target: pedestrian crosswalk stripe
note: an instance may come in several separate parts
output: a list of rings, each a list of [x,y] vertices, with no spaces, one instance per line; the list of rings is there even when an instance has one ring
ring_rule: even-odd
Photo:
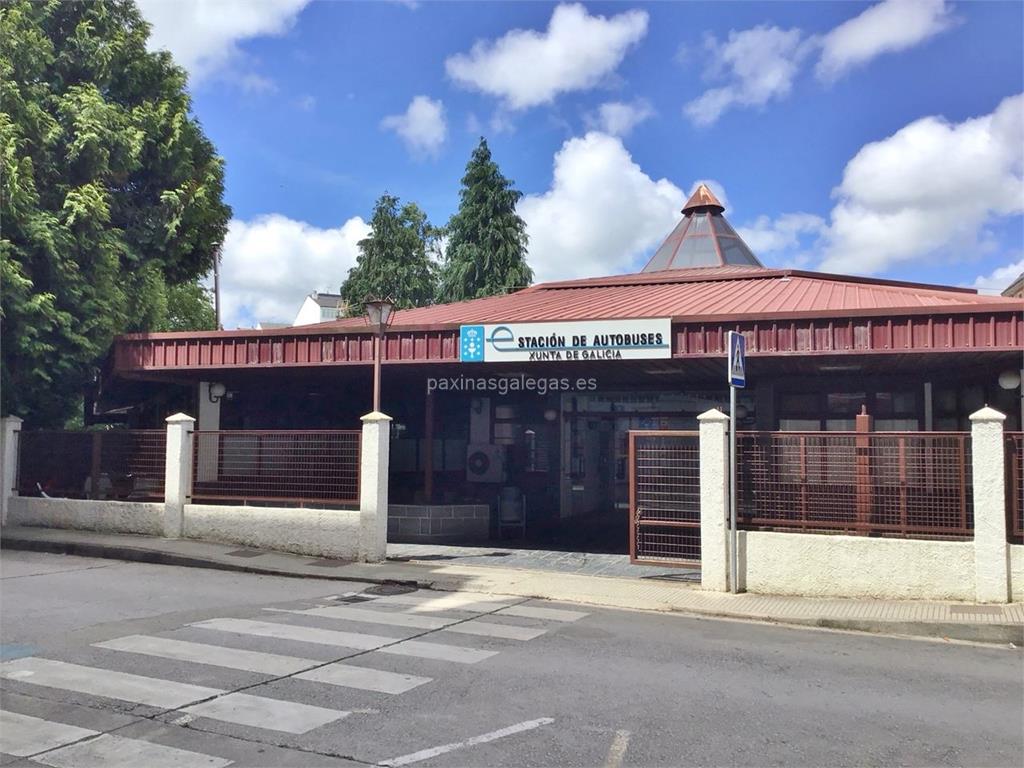
[[[100,648],[222,667],[276,676],[288,675],[318,665],[317,660],[212,645],[152,636],[132,635],[93,644]]]
[[[100,733],[92,730],[11,712],[0,710],[0,752],[19,757],[24,757],[48,750]]]
[[[184,708],[184,712],[199,716],[242,725],[297,734],[302,734],[321,726],[348,716],[350,712],[330,709],[306,704],[240,693],[231,693],[214,699]]]
[[[404,613],[376,610],[371,610],[341,606],[324,607],[300,610],[292,610],[268,608],[267,611],[309,615],[360,622],[432,630],[440,629],[459,620],[457,619],[448,619]]]
[[[473,664],[497,655],[497,651],[480,650],[458,646],[413,640],[409,640],[396,645],[380,649],[380,652],[389,654],[468,664]]]
[[[418,628],[432,630],[443,630],[456,633],[516,640],[530,640],[545,633],[546,630],[485,622],[475,619],[465,621],[389,611],[352,608],[345,606],[331,606],[326,607],[298,610],[268,608],[267,611],[308,615],[367,623]]]
[[[337,646],[359,650],[373,650],[402,639],[375,635],[345,632],[301,625],[296,625],[235,618],[214,618],[189,625],[197,628],[268,637],[278,639]]]
[[[502,609],[495,614],[501,616],[510,616],[549,620],[563,622],[574,622],[588,615],[584,612],[522,605],[518,605]]]
[[[477,613],[486,613],[511,606],[513,602],[477,598],[455,593],[432,593],[419,591],[412,593],[385,596],[376,598],[373,603],[394,604],[412,606],[414,611],[461,611]]]
[[[345,632],[301,625],[293,625],[234,618],[218,618],[195,623],[189,626],[207,629],[349,648],[360,650],[378,650],[383,653],[463,663],[475,663],[495,655],[494,651],[484,651],[436,643],[413,641],[375,635]]]
[[[390,694],[400,694],[424,684],[432,681],[432,678],[397,673],[339,663],[334,663],[297,674],[295,678],[305,680],[358,689]]]
[[[206,687],[68,663],[36,657],[17,659],[0,665],[0,677],[30,684],[127,701],[165,709],[173,709],[220,694],[224,691]]]
[[[446,627],[445,631],[463,634],[524,641],[533,639],[541,635],[545,634],[546,630],[542,629],[495,623],[473,619],[452,626]]]
[[[142,768],[223,768],[232,764],[231,760],[140,740],[105,734],[91,740],[70,745],[35,757],[33,761],[58,768]]]

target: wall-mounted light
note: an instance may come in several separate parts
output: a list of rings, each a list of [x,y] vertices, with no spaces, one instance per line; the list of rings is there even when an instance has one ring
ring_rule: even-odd
[[[545,420],[551,422],[556,420],[558,415],[558,411],[554,409],[546,409],[543,415]]]
[[[1012,390],[1017,388],[1021,383],[1021,375],[1019,372],[1012,370],[1008,370],[999,374],[998,379],[999,386],[1005,390]]]
[[[219,403],[221,400],[227,393],[227,389],[224,383],[218,382],[209,384],[208,389],[208,398],[211,403]]]

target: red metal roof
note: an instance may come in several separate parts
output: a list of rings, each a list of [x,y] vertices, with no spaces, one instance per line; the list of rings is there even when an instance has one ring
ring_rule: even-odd
[[[731,266],[666,271],[541,284],[508,295],[398,311],[391,327],[416,326],[437,326],[484,323],[668,317],[678,321],[810,317],[853,317],[866,315],[917,314],[926,311],[958,312],[985,308],[1005,311],[1024,310],[1024,300],[979,295],[972,290],[856,278],[793,270],[777,270]],[[321,331],[365,326],[360,317],[309,326]]]

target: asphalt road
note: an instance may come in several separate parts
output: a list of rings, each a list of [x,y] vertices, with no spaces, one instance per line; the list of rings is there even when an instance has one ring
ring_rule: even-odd
[[[107,766],[316,766],[369,765],[459,766],[920,765],[1020,766],[1024,751],[1024,657],[1019,650],[825,632],[467,594],[426,592],[384,595],[370,585],[280,578],[4,550],[1,561],[0,753],[2,765]]]

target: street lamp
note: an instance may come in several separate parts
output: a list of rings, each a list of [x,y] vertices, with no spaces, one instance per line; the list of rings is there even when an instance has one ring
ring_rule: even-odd
[[[385,331],[392,321],[395,307],[393,300],[389,299],[369,299],[365,303],[367,325],[375,330],[374,355],[373,412],[380,412],[381,369],[382,345]]]

